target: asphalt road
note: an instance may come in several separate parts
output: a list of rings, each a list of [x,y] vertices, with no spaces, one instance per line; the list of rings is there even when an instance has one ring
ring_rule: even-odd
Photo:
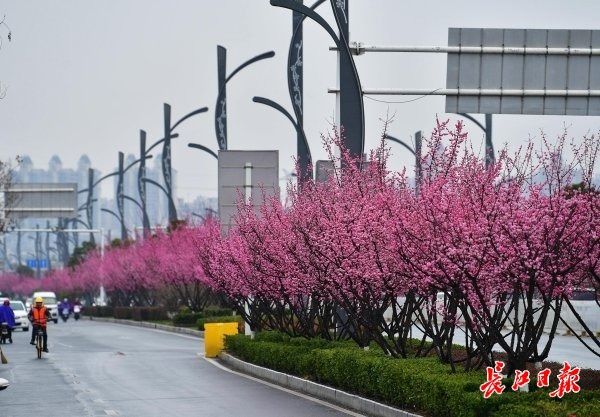
[[[287,417],[348,416],[346,412],[223,370],[202,357],[203,348],[202,341],[198,338],[127,326],[86,321],[60,323],[49,327],[49,354],[38,360],[33,346],[29,345],[29,333],[16,332],[13,336],[14,344],[4,346],[4,351],[9,360],[9,365],[0,365],[0,378],[9,379],[11,386],[0,393],[0,416],[5,417],[43,416],[47,417],[120,416],[135,417],[172,416],[183,417],[190,416],[231,417],[236,416]]]

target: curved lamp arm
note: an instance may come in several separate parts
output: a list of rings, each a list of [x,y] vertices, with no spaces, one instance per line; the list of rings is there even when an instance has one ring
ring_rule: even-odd
[[[476,119],[470,115],[466,113],[457,113],[461,116],[466,118],[475,124],[481,129],[485,132],[486,132],[486,129],[484,125]]]
[[[191,112],[184,116],[180,119],[171,127],[171,131],[175,130],[178,125],[179,125],[186,120],[191,117],[208,111],[208,107],[202,107]]]
[[[88,202],[86,202],[80,206],[77,210],[77,211],[81,211],[87,208],[88,206]],[[92,203],[96,202],[99,200],[96,198],[91,200]]]
[[[227,77],[225,81],[226,83],[230,81],[236,74],[246,67],[256,62],[266,59],[271,58],[275,56],[275,52],[273,51],[268,51],[268,52],[258,55],[250,59],[239,66]]]
[[[168,196],[168,192],[167,191],[162,185],[155,181],[151,179],[147,178],[143,178],[142,181],[145,182],[152,184],[158,187],[159,188]]]
[[[105,212],[110,214],[114,216],[120,223],[121,221],[121,220],[119,216],[113,211],[109,209],[105,208],[101,208],[101,212]]]
[[[87,229],[91,229],[91,228],[87,223],[80,219],[74,218],[75,219],[71,219],[72,224],[73,223],[77,223],[81,224],[87,228]]]
[[[415,156],[416,156],[416,153],[413,148],[408,145],[403,141],[392,136],[386,134],[385,136],[384,134],[384,139],[386,139],[399,144],[406,148],[408,150]]]
[[[253,102],[254,102],[268,106],[278,111],[284,115],[293,124],[295,129],[296,129],[297,133],[301,135],[305,146],[308,152],[308,163],[312,166],[312,157],[307,139],[305,133],[301,127],[294,119],[288,111],[284,109],[281,105],[269,99],[263,97],[253,96]]]
[[[135,165],[142,161],[142,158],[140,158],[134,161],[125,168],[123,169],[123,173],[127,172],[127,171]],[[153,156],[151,155],[147,155],[143,157],[144,160],[151,159],[152,159]]]
[[[362,88],[356,67],[350,50],[347,44],[341,40],[331,26],[326,22],[324,18],[314,11],[314,9],[305,6],[301,3],[294,0],[270,0],[270,4],[274,6],[290,9],[306,16],[310,18],[320,25],[330,36],[336,45],[337,49],[344,54],[352,70],[354,81],[353,88],[349,91],[349,95],[353,96],[351,101],[355,107],[350,113],[360,115],[360,125],[356,127],[360,130],[360,155],[354,155],[360,157],[364,151],[365,140],[364,127],[364,109]],[[334,10],[334,14],[339,27],[338,17]]]
[[[209,148],[203,145],[195,143],[188,143],[188,147],[197,149],[202,150],[211,155],[216,159],[218,160],[218,155],[213,151]]]
[[[141,204],[138,201],[131,197],[127,195],[123,194],[123,198],[134,203],[143,213],[143,208]]]
[[[165,194],[167,198],[168,200],[169,198],[169,194],[168,192],[162,185],[155,181],[151,179],[147,178],[143,178],[142,181],[145,182],[152,184],[160,188]],[[175,214],[175,218],[177,216],[176,212]],[[174,207],[174,211],[176,211],[175,209]]]
[[[102,181],[113,176],[117,176],[120,172],[116,171],[102,177],[93,183],[93,188],[97,185]],[[128,170],[133,166],[141,161],[141,157],[140,159],[136,160],[126,167],[123,171],[124,173]],[[79,190],[77,194],[85,192],[89,190],[88,188],[84,188],[86,189]],[[148,155],[143,159],[151,159],[153,155]],[[161,139],[162,142],[165,139]],[[150,150],[148,148],[147,152]]]
[[[193,212],[191,213],[193,217],[194,216],[195,216],[203,220],[204,221],[207,219],[203,216],[197,213]]]
[[[300,120],[302,113],[302,106],[303,98],[300,92],[300,87],[297,82],[298,80],[293,77],[297,63],[298,58],[304,46],[298,42],[298,36],[303,25],[303,23],[307,16],[303,14],[300,14],[300,18],[295,27],[288,50],[288,69],[287,73],[288,77],[288,91],[297,120]],[[309,8],[313,11],[327,0],[318,0]],[[296,88],[299,96],[299,102],[295,102],[295,93]],[[294,52],[296,53],[296,57],[294,56]],[[303,65],[302,61],[299,65]]]
[[[337,35],[325,20],[324,18],[317,13],[313,9],[296,2],[295,0],[270,0],[270,4],[273,6],[285,8],[293,10],[306,16],[312,19],[326,30],[336,44],[338,49],[343,49],[340,40]]]
[[[148,148],[146,150],[146,154],[150,152],[151,150],[165,141],[165,138],[162,138],[158,140],[152,145]],[[173,139],[179,137],[179,134],[175,133],[174,133],[168,136],[170,137],[168,138]]]
[[[93,187],[94,187],[100,183],[102,181],[113,176],[117,176],[118,175],[118,171],[115,171],[115,172],[108,174],[102,177],[93,183]]]
[[[239,66],[228,76],[226,74],[226,70],[223,60],[223,65],[221,65],[221,59],[225,59],[226,55],[226,49],[218,44],[218,61],[219,79],[218,92],[215,107],[214,122],[217,141],[219,149],[227,149],[227,120],[226,85],[238,72],[250,65],[259,61],[275,56],[275,52],[271,51],[258,55],[246,61]]]

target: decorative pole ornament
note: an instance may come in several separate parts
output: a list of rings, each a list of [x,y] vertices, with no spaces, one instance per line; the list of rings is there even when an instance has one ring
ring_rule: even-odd
[[[165,188],[167,192],[168,206],[168,210],[169,224],[177,220],[176,211],[172,193],[172,174],[171,151],[171,133],[174,127],[171,126],[171,106],[164,102],[164,139],[162,157],[162,166]]]
[[[489,167],[495,163],[495,153],[493,143],[493,137],[492,122],[493,118],[492,114],[485,114],[485,126],[479,121],[471,115],[467,113],[457,113],[461,116],[466,118],[475,124],[484,132],[485,138],[485,161],[486,167]]]
[[[124,220],[124,153],[119,151],[118,158],[118,171],[117,194],[117,206],[121,231],[121,240],[123,241],[127,240],[127,231]]]
[[[277,103],[267,98],[255,96],[253,97],[253,101],[260,104],[266,105],[282,113],[293,125],[297,133],[297,154],[299,167],[300,171],[298,175],[298,180],[301,185],[306,180],[312,178],[311,168],[312,170],[312,158],[309,145],[303,129],[290,113]]]
[[[258,61],[274,57],[276,52],[271,51],[255,56],[242,64],[238,67],[228,76],[226,70],[226,58],[227,50],[221,45],[217,46],[218,84],[218,93],[215,108],[215,129],[217,141],[220,150],[228,150],[227,123],[227,110],[226,87],[227,83],[239,72],[244,68]]]
[[[218,45],[217,48],[218,84],[218,91],[217,102],[215,106],[215,130],[216,132],[218,145],[221,150],[227,149],[227,119],[226,96],[226,60],[227,50],[222,46]]]
[[[90,229],[93,225],[93,199],[94,177],[94,168],[88,168],[88,188],[86,206],[86,218]],[[89,239],[92,244],[95,244],[95,240],[94,233],[89,233]]]
[[[150,232],[150,224],[149,217],[147,211],[147,199],[146,184],[143,180],[146,176],[146,165],[144,157],[146,153],[146,133],[144,130],[140,130],[140,164],[138,172],[138,176],[137,180],[138,186],[138,191],[141,203],[143,232],[145,238]]]
[[[339,128],[343,130],[342,134],[345,147],[352,157],[361,158],[364,152],[364,116],[363,95],[359,77],[349,46],[349,23],[348,0],[330,0],[333,12],[339,32],[339,36],[323,17],[313,10],[321,3],[317,2],[312,8],[305,6],[296,0],[270,0],[270,5],[286,8],[301,14],[313,20],[325,29],[335,43],[339,53],[339,71],[340,91],[338,99],[338,106]]]
[[[292,17],[292,24],[293,32],[288,51],[288,90],[296,120],[295,126],[297,131],[297,157],[299,169],[298,176],[299,184],[312,177],[312,159],[310,150],[304,128],[303,106],[304,102],[303,95],[303,79],[304,61],[303,54],[304,48],[303,41],[303,23],[306,16],[297,10],[293,10]],[[319,6],[325,2],[325,0],[317,0],[309,9],[314,11]],[[299,5],[303,5],[303,0],[295,0]]]

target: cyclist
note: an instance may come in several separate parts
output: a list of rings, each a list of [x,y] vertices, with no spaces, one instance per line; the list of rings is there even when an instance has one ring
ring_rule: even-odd
[[[12,343],[12,331],[15,326],[15,318],[14,313],[10,306],[10,301],[7,299],[5,299],[2,306],[0,306],[0,322],[6,323],[8,332],[9,341]]]
[[[32,334],[30,344],[35,345],[35,336],[38,329],[41,329],[43,333],[43,351],[47,353],[49,352],[47,348],[47,333],[46,329],[47,321],[52,319],[51,314],[49,309],[43,305],[43,297],[36,297],[35,304],[31,309],[28,314],[29,319],[32,324]]]

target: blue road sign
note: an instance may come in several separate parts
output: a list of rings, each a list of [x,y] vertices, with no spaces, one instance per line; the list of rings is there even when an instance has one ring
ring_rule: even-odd
[[[46,259],[26,259],[26,264],[29,268],[33,269],[37,269],[39,264],[39,269],[47,269],[48,267],[48,260]]]

